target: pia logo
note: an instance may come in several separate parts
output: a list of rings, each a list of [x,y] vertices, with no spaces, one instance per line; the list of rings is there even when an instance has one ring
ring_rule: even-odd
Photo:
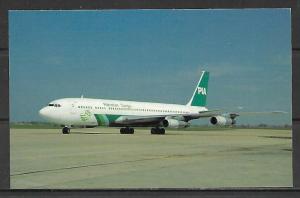
[[[197,87],[197,93],[199,94],[206,95],[207,94],[206,89],[207,88],[201,87]]]
[[[89,110],[84,111],[86,112],[80,114],[80,117],[82,121],[86,121],[89,120],[92,114]]]

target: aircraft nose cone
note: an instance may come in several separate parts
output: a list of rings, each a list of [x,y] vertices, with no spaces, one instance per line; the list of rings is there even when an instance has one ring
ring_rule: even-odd
[[[46,108],[45,107],[39,110],[39,114],[40,116],[45,117],[46,115]]]
[[[48,107],[45,107],[39,110],[39,114],[44,120],[49,121],[54,121],[58,119],[59,119],[59,117],[57,113],[52,109]]]

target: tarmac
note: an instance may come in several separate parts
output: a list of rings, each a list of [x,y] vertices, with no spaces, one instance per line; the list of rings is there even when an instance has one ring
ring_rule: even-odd
[[[49,189],[63,189],[67,188],[78,189],[153,188],[223,188],[248,187],[292,187],[292,147],[291,130],[263,129],[202,130],[194,131],[166,130],[166,135],[151,135],[149,129],[136,129],[134,134],[120,134],[118,128],[94,128],[92,129],[72,129],[71,134],[63,135],[60,129],[11,129],[11,164],[11,188],[16,189]]]

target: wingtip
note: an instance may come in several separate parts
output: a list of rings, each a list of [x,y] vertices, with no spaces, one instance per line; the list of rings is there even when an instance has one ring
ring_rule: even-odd
[[[280,114],[287,114],[289,112],[283,111],[274,111],[271,113]]]

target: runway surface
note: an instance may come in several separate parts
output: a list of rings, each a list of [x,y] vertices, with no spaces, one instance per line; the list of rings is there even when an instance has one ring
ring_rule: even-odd
[[[148,129],[137,129],[133,135],[119,135],[119,129],[111,128],[95,128],[93,129],[73,129],[69,135],[62,135],[60,129],[11,129],[11,188],[21,189],[26,188],[73,188],[77,189],[88,188],[96,189],[101,188],[206,188],[229,187],[287,187],[292,186],[292,143],[291,130],[252,129],[244,129],[197,131],[166,131],[167,135],[151,135]]]

